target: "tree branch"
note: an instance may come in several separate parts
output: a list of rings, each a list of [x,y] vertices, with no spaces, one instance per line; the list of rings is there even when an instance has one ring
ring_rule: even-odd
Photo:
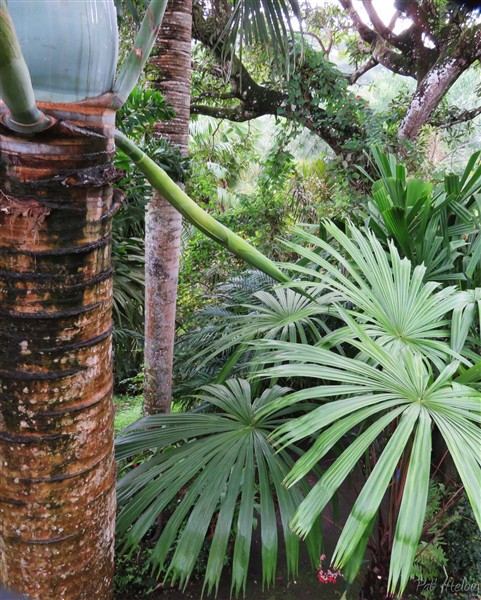
[[[387,47],[383,40],[379,39],[373,49],[372,55],[375,60],[393,72],[402,75],[416,78],[416,75],[414,67],[406,56],[400,53],[395,52]]]
[[[239,100],[239,104],[232,107],[222,107],[194,103],[191,108],[191,114],[203,114],[217,118],[240,122],[256,118],[265,115],[282,116],[287,119],[300,123],[323,139],[337,155],[346,155],[345,144],[360,135],[360,129],[356,123],[349,124],[341,131],[324,109],[318,106],[311,106],[307,103],[302,109],[292,107],[287,92],[268,88],[257,83],[244,65],[235,54],[230,54],[230,60],[226,62],[224,50],[218,42],[222,23],[212,21],[201,11],[197,9],[194,12],[194,37],[212,51],[221,67],[220,71],[229,81],[233,96]]]
[[[396,10],[393,15],[387,27],[391,30],[393,30],[396,24],[398,19],[401,15],[402,14],[401,11],[397,10]]]
[[[232,92],[228,95],[241,101],[241,107],[216,107],[194,104],[191,111],[199,111],[199,114],[207,114],[214,117],[214,112],[221,116],[217,118],[226,118],[237,121],[246,120],[267,114],[276,115],[281,104],[285,99],[285,94],[258,84],[244,65],[235,54],[231,54],[230,60],[225,64],[222,45],[217,42],[223,30],[222,23],[214,23],[210,20],[206,19],[200,10],[194,11],[193,31],[195,38],[212,51],[221,66],[220,72],[229,80]],[[226,115],[222,114],[227,111]]]
[[[312,38],[316,40],[320,46],[323,53],[327,56],[328,52],[320,36],[312,32],[305,31],[304,30],[303,35],[312,37]]]
[[[372,56],[366,62],[348,77],[349,82],[350,86],[357,82],[358,79],[367,72],[379,64],[377,60]]]
[[[353,5],[352,0],[338,0],[346,11],[362,40],[369,43],[374,57],[379,63],[396,73],[414,78],[419,82],[425,74],[435,63],[439,56],[438,44],[431,31],[425,6],[419,5],[417,0],[398,0],[395,4],[396,10],[388,26],[385,25],[374,8],[371,0],[362,0],[363,5],[374,28],[373,29],[363,21]],[[394,33],[393,29],[397,20],[402,13],[412,20],[410,27],[398,34]],[[436,48],[429,48],[424,45],[423,34],[428,35]]]
[[[326,49],[326,56],[329,57],[331,51],[334,44],[334,37],[331,31],[328,32],[329,38],[329,43]]]
[[[219,119],[224,119],[235,122],[243,122],[262,116],[261,114],[253,113],[245,109],[245,107],[241,104],[235,107],[221,107],[198,104],[191,104],[190,110],[191,114],[199,114],[212,117]],[[262,113],[266,115],[270,113]]]
[[[481,106],[477,107],[478,108],[463,111],[455,115],[452,116],[445,121],[431,121],[430,124],[439,128],[444,129],[448,128],[457,124],[468,122],[476,117],[481,114]]]
[[[432,29],[429,22],[429,17],[434,18],[438,17],[437,11],[429,0],[428,1],[424,1],[419,4],[417,0],[402,0],[402,2],[397,2],[397,7],[409,18],[420,27],[423,33],[430,37],[432,41],[435,41]]]
[[[478,24],[474,27],[471,27],[466,30],[462,36],[460,40],[460,44],[463,52],[469,55],[472,61],[481,60],[481,28]]]
[[[460,76],[471,64],[467,57],[459,53],[459,56],[452,56],[445,57],[436,64],[428,73],[421,82],[411,100],[410,104],[401,124],[398,131],[398,138],[412,140],[416,138],[422,126],[427,123],[442,98],[447,92],[453,84]]]
[[[353,24],[357,30],[361,38],[366,42],[371,44],[375,42],[377,35],[375,31],[374,31],[363,22],[360,16],[353,6],[353,5],[351,0],[339,0],[340,4],[347,12]]]
[[[193,104],[197,103],[201,100],[207,99],[220,100],[225,100],[238,99],[238,95],[232,92],[230,93],[222,93],[219,91],[214,90],[201,93],[197,96],[192,98],[192,102]]]
[[[374,8],[372,0],[362,0],[363,6],[369,18],[377,33],[385,40],[391,44],[398,48],[403,47],[404,45],[396,34],[390,29],[385,25]]]

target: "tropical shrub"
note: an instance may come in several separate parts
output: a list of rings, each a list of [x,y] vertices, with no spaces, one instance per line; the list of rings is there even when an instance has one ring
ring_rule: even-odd
[[[148,565],[148,559],[152,550],[148,548],[140,548],[135,552],[130,555],[124,554],[117,554],[115,568],[114,589],[115,597],[141,598],[146,596],[155,590],[157,583]]]
[[[430,486],[425,522],[422,538],[417,551],[411,575],[412,582],[408,587],[410,600],[421,597],[426,600],[453,600],[458,597],[468,600],[479,595],[481,574],[481,533],[476,526],[469,503],[463,492],[462,486],[456,488],[452,483],[448,485],[433,480]]]
[[[261,271],[247,270],[240,274],[232,276],[216,285],[207,306],[193,314],[190,320],[186,323],[185,331],[180,331],[177,337],[174,352],[174,375],[173,398],[174,404],[186,411],[196,403],[195,395],[201,386],[221,381],[233,376],[241,377],[247,373],[249,368],[244,365],[247,359],[247,351],[240,356],[233,356],[234,350],[231,344],[224,350],[218,348],[220,339],[229,335],[241,315],[248,313],[247,304],[256,304],[255,293],[272,290],[275,281]],[[232,364],[232,369],[225,368],[227,364]]]
[[[467,499],[464,497],[456,508],[456,521],[445,531],[446,557],[447,561],[446,571],[451,577],[451,582],[458,583],[462,582],[465,594],[474,597],[479,596],[481,592],[481,533],[476,526],[472,509]],[[461,596],[453,585],[441,587],[446,578],[439,578],[439,596],[443,600],[452,600]]]

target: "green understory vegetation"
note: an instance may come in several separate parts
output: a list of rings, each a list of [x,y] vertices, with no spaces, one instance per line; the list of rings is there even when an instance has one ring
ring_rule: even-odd
[[[238,266],[212,282],[210,292],[179,326],[174,412],[133,420],[141,409],[141,377],[134,379],[137,397],[125,403],[116,420],[130,425],[118,434],[117,456],[121,466],[118,494],[119,556],[146,548],[149,567],[159,582],[184,588],[193,579],[203,580],[206,594],[219,590],[221,573],[225,571],[236,594],[242,594],[248,581],[252,538],[257,529],[261,544],[262,580],[267,587],[275,582],[281,537],[286,548],[287,577],[296,577],[301,539],[315,571],[323,546],[322,512],[333,502],[352,476],[360,486],[337,540],[330,575],[319,566],[319,578],[352,584],[361,573],[382,572],[381,579],[393,591],[410,594],[418,587],[429,600],[430,582],[435,586],[451,561],[450,539],[455,541],[462,511],[472,511],[473,524],[479,521],[479,442],[481,283],[481,153],[475,153],[460,172],[439,173],[429,180],[411,175],[394,155],[372,148],[370,172],[361,169],[368,190],[358,203],[332,218],[285,228],[276,259],[292,283],[280,285],[266,274]],[[452,577],[475,578],[471,549],[461,566],[451,567]]]

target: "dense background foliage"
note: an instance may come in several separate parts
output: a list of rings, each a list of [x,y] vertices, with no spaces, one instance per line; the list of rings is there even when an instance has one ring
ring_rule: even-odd
[[[277,30],[275,51],[263,41],[258,21],[236,46],[222,37],[231,4],[194,2],[194,25],[191,135],[188,162],[149,134],[154,121],[171,117],[160,96],[140,87],[119,117],[119,123],[206,210],[280,264],[291,275],[292,285],[280,286],[260,272],[250,270],[190,225],[184,225],[177,309],[173,412],[134,422],[118,436],[118,456],[122,468],[119,493],[123,586],[140,582],[124,552],[136,552],[154,575],[185,587],[191,577],[204,578],[206,592],[216,591],[223,568],[229,571],[235,594],[246,588],[252,535],[260,527],[263,583],[274,583],[279,541],[285,537],[288,574],[296,574],[298,561],[298,537],[306,536],[314,570],[321,548],[323,510],[352,479],[360,487],[332,559],[349,585],[362,569],[360,598],[385,597],[389,590],[409,597],[452,598],[442,584],[446,574],[475,583],[479,514],[479,468],[481,272],[481,178],[479,109],[479,64],[475,58],[443,95],[415,136],[401,141],[399,134],[423,77],[408,50],[397,47],[407,66],[395,73],[375,51],[377,43],[395,44],[371,17],[371,34],[353,21],[350,2],[301,5],[304,35],[291,33],[288,43]],[[126,173],[121,183],[128,200],[117,218],[114,247],[116,267],[116,360],[121,424],[126,425],[140,416],[142,397],[143,213],[151,191],[120,153],[117,166]],[[452,27],[460,37],[479,27],[476,14],[444,2],[435,2],[428,19],[434,45]],[[291,3],[274,3],[281,14]],[[463,517],[474,526],[467,536]]]

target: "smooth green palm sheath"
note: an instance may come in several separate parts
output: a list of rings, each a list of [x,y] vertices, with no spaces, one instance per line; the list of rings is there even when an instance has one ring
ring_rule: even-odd
[[[23,56],[5,0],[0,0],[0,95],[9,111],[4,120],[6,126],[15,131],[28,133],[41,131],[50,126],[51,121],[39,111],[36,105],[33,89],[29,72]]]
[[[152,160],[130,140],[120,132],[116,131],[115,140],[118,147],[134,162],[154,188],[192,224],[209,237],[252,266],[262,271],[274,279],[282,283],[287,283],[291,281],[274,263],[245,240],[220,223],[200,207],[169,177],[165,171]]]

